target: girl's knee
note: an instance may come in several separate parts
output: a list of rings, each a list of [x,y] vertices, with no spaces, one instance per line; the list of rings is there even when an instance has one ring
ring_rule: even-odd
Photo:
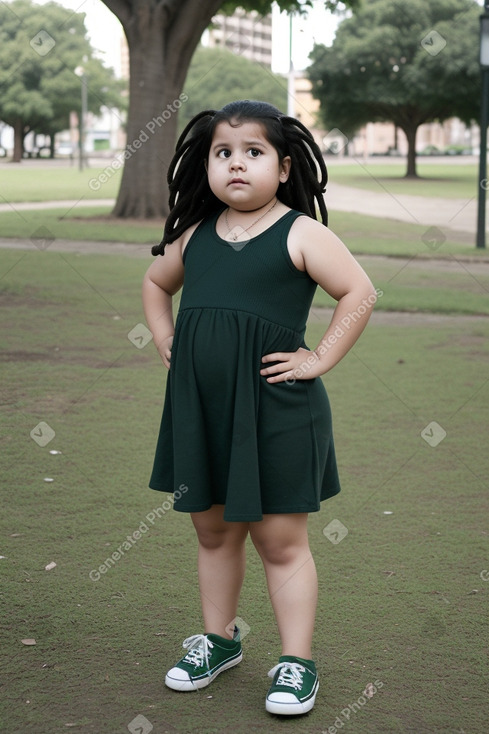
[[[297,515],[293,516],[281,515],[283,516],[270,516],[260,523],[251,523],[250,528],[250,534],[253,544],[264,562],[282,565],[292,563],[301,557],[306,557],[310,552],[307,531],[306,516]]]
[[[273,545],[269,546],[265,545],[257,548],[258,552],[264,563],[275,565],[288,565],[296,560],[297,556],[297,548],[289,546],[282,547]]]
[[[213,550],[221,548],[228,548],[231,550],[241,547],[244,543],[246,538],[246,533],[233,531],[221,530],[215,530],[209,529],[205,530],[199,529],[197,533],[199,544],[202,547],[208,550]]]
[[[197,531],[197,535],[200,546],[209,550],[213,550],[222,546],[226,541],[226,534],[221,531],[210,528],[204,529],[200,527]]]
[[[262,560],[265,563],[276,565],[287,565],[296,563],[298,559],[310,554],[308,544],[292,542],[285,539],[281,542],[279,540],[271,538],[257,538],[252,536],[252,541]]]
[[[224,521],[220,512],[213,508],[209,511],[199,513],[195,513],[192,517],[197,534],[199,545],[205,549],[212,550],[227,546],[233,548],[241,546],[245,541],[248,530],[248,523],[232,523]]]

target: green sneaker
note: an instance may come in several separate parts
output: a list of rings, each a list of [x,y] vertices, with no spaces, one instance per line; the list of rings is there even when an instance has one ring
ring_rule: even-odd
[[[166,674],[165,683],[169,688],[179,691],[192,691],[208,686],[218,674],[240,663],[242,659],[242,652],[239,629],[235,627],[234,635],[232,641],[215,634],[194,635],[184,640],[183,647],[189,650],[187,654]]]
[[[314,662],[293,656],[281,656],[277,665],[269,671],[268,675],[274,679],[266,698],[266,710],[270,713],[284,715],[294,715],[307,713],[313,708],[319,685],[318,678]]]

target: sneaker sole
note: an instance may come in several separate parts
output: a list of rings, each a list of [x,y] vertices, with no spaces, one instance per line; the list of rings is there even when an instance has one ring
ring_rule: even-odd
[[[266,711],[273,714],[284,715],[298,715],[307,713],[314,707],[315,701],[319,686],[319,682],[313,696],[301,703],[300,702],[288,704],[266,700]]]
[[[208,686],[220,673],[233,667],[240,663],[242,660],[242,652],[239,656],[231,660],[224,664],[213,673],[211,675],[195,680],[189,679],[188,681],[171,678],[167,674],[165,678],[165,685],[173,690],[187,692],[197,690]]]

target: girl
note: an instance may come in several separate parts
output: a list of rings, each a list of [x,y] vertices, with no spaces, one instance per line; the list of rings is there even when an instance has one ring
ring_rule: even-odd
[[[192,691],[206,686],[219,674],[242,660],[240,633],[234,623],[245,570],[245,541],[248,533],[262,560],[282,645],[282,656],[268,675],[274,679],[266,697],[266,711],[277,714],[303,714],[313,708],[319,683],[311,649],[317,597],[317,577],[307,538],[307,513],[320,510],[320,502],[340,492],[328,399],[320,376],[331,370],[355,343],[367,323],[376,295],[370,280],[340,240],[326,227],[327,217],[323,196],[328,174],[320,151],[306,127],[265,102],[239,101],[197,115],[182,133],[169,171],[170,209],[162,242],[151,251],[158,256],[144,277],[143,300],[147,321],[163,363],[169,369],[163,414],[150,488],[174,494],[174,509],[190,513],[198,538],[198,574],[205,632],[187,637],[182,646],[189,651],[166,675],[165,684],[176,691]],[[331,323],[319,345],[311,352],[302,338],[317,283],[338,302]],[[171,298],[184,286],[175,327]],[[323,223],[315,220],[317,204]]]

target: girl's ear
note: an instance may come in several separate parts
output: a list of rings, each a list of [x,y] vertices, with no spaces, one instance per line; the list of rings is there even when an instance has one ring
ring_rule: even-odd
[[[288,180],[290,172],[291,164],[291,156],[286,156],[281,162],[280,166],[280,170],[279,177],[280,183],[284,183]]]
[[[204,159],[204,166],[207,173],[208,171],[208,160],[206,159]]]

